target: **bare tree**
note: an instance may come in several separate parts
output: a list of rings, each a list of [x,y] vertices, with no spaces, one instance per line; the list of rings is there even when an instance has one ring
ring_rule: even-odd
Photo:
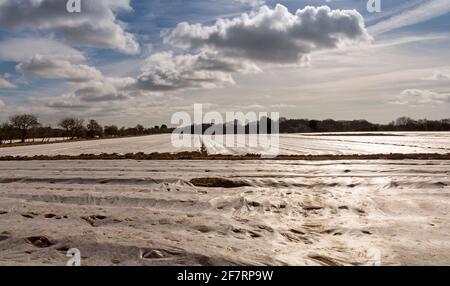
[[[408,117],[401,117],[397,119],[395,123],[396,126],[406,126],[412,124],[416,123],[415,122],[414,120]]]
[[[143,127],[141,124],[139,124],[135,127],[137,135],[143,135],[145,131],[144,125]]]
[[[17,115],[10,117],[10,123],[13,128],[17,129],[20,133],[20,138],[22,143],[25,142],[29,130],[36,127],[40,125],[38,121],[36,116],[27,114],[22,114],[24,115]]]
[[[84,120],[76,118],[66,118],[61,121],[58,125],[64,129],[69,137],[70,137],[72,141],[76,136],[80,136],[80,133],[82,133],[84,126],[83,127]]]
[[[98,137],[102,137],[103,133],[103,128],[98,122],[94,120],[90,120],[88,124],[87,125],[87,133],[88,137],[93,138]]]

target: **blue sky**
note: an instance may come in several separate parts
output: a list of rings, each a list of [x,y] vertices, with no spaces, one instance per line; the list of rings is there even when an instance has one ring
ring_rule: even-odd
[[[449,52],[450,2],[441,0],[381,0],[382,13],[369,13],[366,8],[367,0],[264,1],[252,0],[158,0],[154,1],[128,0],[102,0],[87,3],[82,0],[82,13],[67,14],[63,0],[0,0],[0,121],[5,121],[11,114],[27,112],[37,114],[42,122],[55,125],[59,119],[69,115],[96,119],[103,123],[112,122],[119,125],[158,124],[169,121],[173,112],[191,110],[193,103],[203,103],[207,109],[219,111],[279,111],[284,117],[301,118],[367,119],[378,122],[386,122],[402,115],[434,119],[449,118],[450,96],[450,58]],[[316,7],[327,5],[330,9],[301,10],[308,6]],[[220,19],[225,20],[222,25],[215,22]]]

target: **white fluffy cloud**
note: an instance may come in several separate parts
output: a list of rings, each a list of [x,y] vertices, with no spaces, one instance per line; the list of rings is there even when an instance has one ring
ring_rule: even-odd
[[[29,76],[52,79],[62,79],[70,83],[73,88],[71,92],[48,101],[47,105],[51,107],[69,108],[78,108],[82,106],[81,102],[93,102],[122,100],[136,95],[136,80],[128,77],[110,77],[103,75],[103,73],[94,67],[84,64],[75,64],[63,59],[49,57],[38,55],[17,65],[16,69],[24,75]]]
[[[73,64],[66,60],[65,60],[37,55],[29,60],[21,63],[15,68],[25,75],[32,76],[36,76],[44,78],[60,78],[70,82],[84,82],[98,80],[103,77],[102,73],[93,67],[82,64]]]
[[[234,83],[233,74],[238,73],[253,73],[262,71],[256,64],[260,62],[272,64],[290,65],[294,64],[302,66],[308,62],[310,53],[319,50],[336,48],[346,43],[355,43],[369,41],[370,37],[366,32],[362,16],[355,11],[333,11],[328,7],[307,7],[292,14],[284,6],[279,4],[274,9],[264,6],[254,12],[231,19],[219,19],[213,26],[206,26],[199,24],[180,23],[173,29],[163,34],[163,41],[172,46],[184,50],[185,54],[175,56],[173,52],[156,53],[147,59],[142,73],[137,80],[138,89],[157,91],[169,91],[187,88],[214,88]]]
[[[82,84],[77,86],[76,90],[71,94],[82,102],[107,102],[130,99],[130,98],[142,95],[139,90],[135,89],[136,80],[132,78],[127,77],[123,78],[107,77],[102,77],[101,79],[88,82]]]
[[[439,93],[434,91],[421,89],[409,89],[402,91],[395,101],[391,103],[399,104],[420,105],[439,104],[446,103],[450,103],[450,93]]]
[[[80,52],[67,45],[50,38],[43,38],[31,37],[29,38],[14,38],[2,40],[0,43],[0,60],[9,61],[24,61],[28,60],[37,54],[45,56],[50,56],[53,58],[57,58],[75,61],[81,61],[85,59],[84,55]]]
[[[0,99],[0,110],[4,109],[6,106],[4,102]]]
[[[51,108],[60,109],[85,109],[89,107],[87,104],[82,103],[75,97],[71,95],[70,96],[64,95],[59,97],[47,98],[49,99],[43,98],[44,99],[40,100],[37,98],[33,98],[29,99],[33,102],[36,102],[40,104],[44,101],[46,106]]]
[[[155,53],[144,61],[141,74],[137,78],[105,76],[95,67],[79,63],[85,60],[81,53],[66,59],[60,56],[62,50],[70,50],[63,44],[51,54],[22,58],[17,70],[28,76],[65,79],[73,89],[62,96],[46,99],[46,106],[57,108],[84,108],[95,102],[99,104],[135,98],[157,92],[173,91],[190,88],[217,88],[235,83],[233,75],[237,73],[255,73],[263,71],[258,67],[259,63],[282,65],[304,64],[313,52],[326,49],[334,49],[346,44],[356,44],[370,40],[361,15],[355,11],[332,10],[328,7],[307,7],[292,14],[283,5],[278,5],[273,9],[264,6],[254,12],[231,19],[220,19],[213,25],[180,23],[177,27],[163,35],[164,42],[174,47],[182,49],[182,53],[171,51]],[[25,1],[29,19],[17,19],[6,17],[3,8],[0,14],[0,24],[22,29],[32,29],[49,30],[62,35],[70,42],[77,41],[84,45],[91,46],[109,47],[128,52],[137,51],[138,45],[133,48],[123,41],[126,34],[115,18],[114,11],[121,9],[128,9],[129,0],[99,0],[99,4],[87,4],[79,17],[68,15],[60,19],[52,9],[60,8],[55,0],[47,0],[33,1]],[[112,33],[110,28],[115,25],[121,29]],[[12,2],[7,0],[0,5],[9,9],[5,3]],[[96,0],[82,3],[97,3]],[[0,58],[2,53],[2,47],[0,43]],[[91,19],[95,15],[97,22]],[[15,56],[6,54],[11,58]]]
[[[434,72],[431,76],[425,77],[424,80],[435,81],[441,81],[450,80],[450,73],[438,71],[439,72]]]
[[[265,0],[234,0],[232,1],[236,2],[249,5],[253,7],[261,5],[265,3]]]
[[[0,3],[0,27],[4,27],[15,30],[30,30],[47,31],[62,37],[71,44],[81,46],[104,48],[112,48],[127,53],[133,54],[139,52],[139,45],[136,41],[133,35],[125,31],[123,23],[117,20],[116,14],[121,11],[131,11],[130,0],[106,0],[82,1],[82,13],[75,13],[71,14],[66,11],[66,1],[56,0],[2,0]]]
[[[185,88],[213,88],[235,83],[231,74],[237,72],[244,73],[252,73],[261,71],[256,65],[245,61],[238,61],[230,59],[219,59],[215,53],[204,52],[194,55],[182,55],[174,56],[172,52],[163,52],[152,55],[148,58],[143,68],[143,72],[138,78],[138,87],[145,90],[160,91],[174,90]]]
[[[355,10],[331,10],[328,6],[316,7],[307,7],[301,10],[297,10],[295,14],[290,13],[287,8],[279,3],[274,9],[264,6],[254,12],[231,19],[219,19],[213,26],[207,26],[200,24],[190,24],[186,22],[178,24],[176,28],[168,32],[163,39],[165,43],[187,50],[196,51],[206,48],[213,49],[228,57],[241,58],[274,63],[291,63],[298,62],[303,56],[315,51],[326,49],[333,49],[348,43],[369,42],[370,37],[365,28],[363,17]]]
[[[292,14],[283,5],[277,5],[273,10],[265,6],[254,12],[231,19],[220,19],[212,26],[197,24],[180,23],[177,27],[163,36],[164,42],[178,48],[186,49],[180,54],[170,51],[155,53],[144,61],[141,74],[136,78],[118,78],[105,76],[95,68],[81,64],[75,64],[69,60],[47,56],[35,57],[16,66],[23,74],[48,78],[60,78],[72,83],[73,91],[47,102],[47,106],[61,108],[81,108],[88,102],[109,102],[123,100],[161,92],[192,88],[217,88],[235,83],[233,75],[237,73],[255,73],[263,71],[257,66],[260,62],[280,65],[304,64],[309,58],[309,54],[317,50],[334,49],[344,44],[369,41],[370,37],[366,32],[362,16],[355,11],[332,10],[327,7],[307,7]],[[102,3],[112,3],[115,1],[102,1]],[[127,1],[118,1],[126,6]]]
[[[40,104],[43,104],[48,107],[62,109],[83,109],[93,107],[94,103],[96,105],[104,103],[104,106],[113,102],[127,100],[145,95],[148,93],[136,89],[135,86],[136,80],[132,78],[119,78],[102,76],[100,79],[83,82],[80,82],[72,85],[73,89],[71,91],[59,96],[47,97],[32,97],[31,100]]]
[[[0,89],[13,89],[17,87],[12,83],[8,81],[7,80],[0,77]]]

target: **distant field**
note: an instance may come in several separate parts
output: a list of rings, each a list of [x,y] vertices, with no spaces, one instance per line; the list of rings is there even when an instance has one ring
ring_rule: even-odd
[[[280,134],[280,155],[330,155],[373,154],[388,154],[392,153],[403,154],[432,153],[445,154],[450,152],[450,132],[404,133],[390,133],[382,132],[383,136],[376,135],[344,134],[339,135],[335,133],[331,136],[323,134]],[[197,151],[201,148],[190,147],[176,148],[171,144],[171,134],[163,134],[138,137],[107,139],[89,141],[71,142],[4,148],[0,148],[0,156],[23,156],[46,155],[50,156],[61,155],[70,155],[112,153],[122,154],[143,152],[144,153],[175,153],[187,151]],[[250,153],[257,154],[261,153],[262,149],[245,146],[226,147],[224,143],[224,136],[217,136],[212,139],[206,137],[202,140],[209,154],[242,155]]]
[[[63,137],[53,137],[51,138],[41,138],[27,139],[26,138],[25,143],[34,143],[38,144],[41,143],[56,142],[61,141],[68,140],[71,138]],[[8,140],[2,140],[2,143],[8,145],[9,143],[18,144],[16,143],[21,143],[21,140],[12,140],[12,142],[11,142]],[[1,147],[3,147],[2,145]]]
[[[5,148],[0,148],[0,156],[23,156],[46,155],[68,155],[91,154],[112,153],[116,153],[120,154],[141,152],[145,153],[162,152],[169,152],[196,151],[198,148],[174,148],[171,143],[171,134],[163,134],[161,135],[153,135],[137,137],[116,138],[110,139],[92,140],[73,142],[68,142],[49,144],[25,146]]]

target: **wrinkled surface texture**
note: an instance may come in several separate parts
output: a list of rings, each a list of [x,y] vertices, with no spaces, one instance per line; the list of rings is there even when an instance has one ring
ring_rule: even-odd
[[[450,265],[450,200],[450,161],[324,161],[318,162],[296,161],[124,161],[60,161],[0,162],[0,265],[65,265],[68,259],[65,254],[69,248],[77,248],[81,251],[82,265],[353,265],[370,264],[378,250],[383,265]],[[194,186],[190,181],[200,177],[204,186]],[[220,187],[221,182],[227,183],[227,188]],[[216,178],[210,185],[207,178]]]

